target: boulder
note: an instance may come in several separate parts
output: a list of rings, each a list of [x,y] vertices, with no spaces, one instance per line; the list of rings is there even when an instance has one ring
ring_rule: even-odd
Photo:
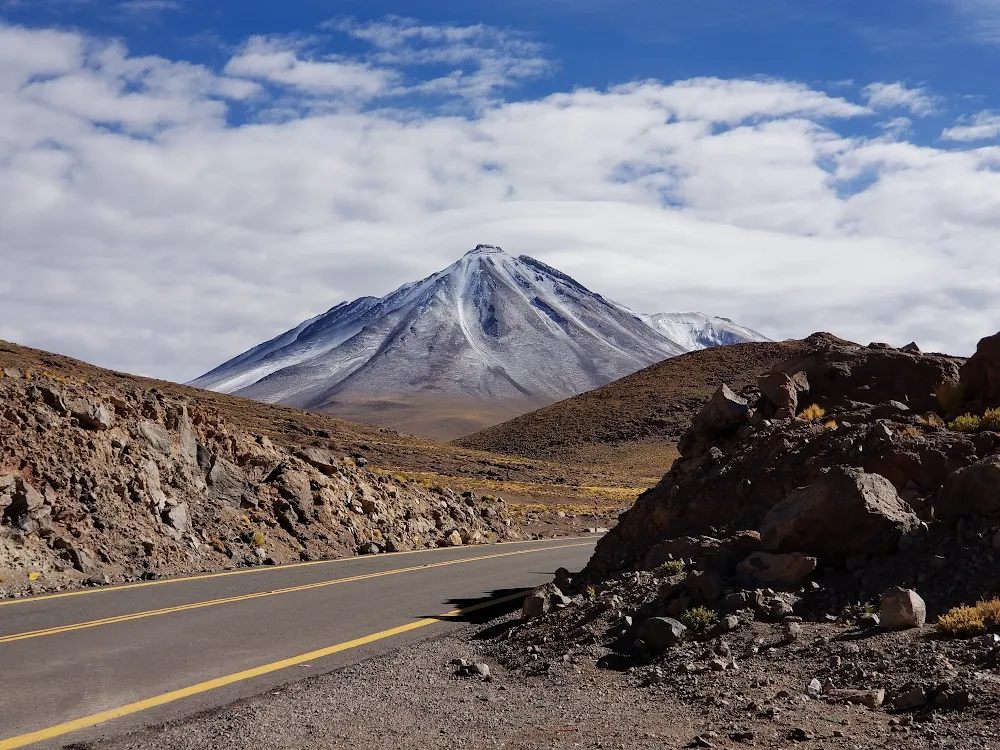
[[[297,456],[327,476],[331,476],[338,472],[339,466],[339,460],[331,451],[316,447],[309,447],[301,449],[297,452]]]
[[[236,466],[221,456],[215,456],[212,460],[211,468],[206,479],[213,499],[238,508],[244,495],[249,489],[248,484],[241,470]]]
[[[165,522],[167,523],[179,533],[184,533],[188,531],[190,527],[186,503],[182,503],[164,511],[163,516]]]
[[[570,601],[556,585],[550,583],[536,588],[524,600],[522,608],[522,617],[528,619],[541,616],[554,608],[567,606]]]
[[[696,537],[681,537],[663,541],[650,548],[646,554],[644,564],[645,569],[652,570],[669,560],[695,559],[702,570],[712,570],[727,571],[749,554],[760,549],[761,544],[760,535],[755,531],[742,531],[722,539],[708,536]]]
[[[713,434],[720,434],[744,423],[747,417],[749,408],[746,400],[736,395],[727,385],[723,384],[716,391],[693,421],[692,429],[697,432],[703,432]]]
[[[2,520],[28,534],[48,530],[51,526],[50,508],[45,507],[45,497],[19,475],[8,475],[0,478],[0,508],[2,508]]]
[[[696,570],[688,573],[685,582],[688,592],[698,601],[711,604],[719,600],[722,596],[726,587],[725,581],[717,571],[706,571]]]
[[[882,595],[879,614],[881,627],[891,630],[902,630],[922,627],[926,621],[926,606],[924,600],[913,590],[900,587],[893,587]]]
[[[454,530],[449,534],[444,537],[443,542],[444,542],[443,546],[461,546],[463,542],[461,534],[458,530]]]
[[[753,579],[759,583],[793,587],[798,585],[815,571],[818,563],[817,558],[798,552],[783,554],[777,554],[765,552],[754,552],[737,565],[737,572]]]
[[[964,401],[975,411],[1000,406],[1000,333],[979,340],[976,352],[961,368],[960,379]]]
[[[107,430],[114,426],[113,410],[103,403],[79,397],[65,400],[65,404],[71,416],[77,419],[84,428],[95,430]]]
[[[683,642],[687,628],[677,620],[669,617],[653,617],[642,622],[636,629],[635,638],[642,641],[652,653],[660,653]]]
[[[981,516],[1000,512],[1000,454],[994,454],[952,473],[945,482],[934,505],[935,517],[944,520],[949,520],[964,516]]]
[[[892,484],[882,476],[843,466],[836,466],[824,471],[820,479],[809,486],[792,491],[768,512],[761,524],[761,541],[765,551],[800,552],[817,557],[824,562],[839,562],[858,554],[878,555],[896,551],[901,536],[918,527],[919,520],[900,498]]]
[[[797,415],[798,401],[798,393],[808,389],[808,382],[804,373],[798,373],[800,382],[798,385],[794,379],[783,372],[775,371],[758,378],[758,386],[763,396],[774,408],[776,418],[789,418]],[[806,387],[798,387],[802,384]]]

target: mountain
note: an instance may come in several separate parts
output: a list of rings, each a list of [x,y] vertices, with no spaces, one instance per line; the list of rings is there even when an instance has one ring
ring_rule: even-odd
[[[479,245],[451,266],[420,281],[407,284],[383,298],[366,297],[344,303],[227,362],[192,382],[194,386],[268,402],[327,412],[353,420],[382,424],[441,437],[452,437],[602,385],[664,359],[723,340],[764,337],[720,319],[690,314],[679,316],[637,314],[596,294],[561,272],[527,256],[512,257],[496,246]],[[684,341],[675,341],[666,331],[674,330]]]

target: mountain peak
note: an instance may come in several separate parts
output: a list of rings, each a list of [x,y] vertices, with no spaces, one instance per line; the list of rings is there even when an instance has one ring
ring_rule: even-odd
[[[468,256],[484,254],[495,254],[506,255],[502,248],[498,246],[487,244],[477,244],[476,247],[469,251],[464,255]]]

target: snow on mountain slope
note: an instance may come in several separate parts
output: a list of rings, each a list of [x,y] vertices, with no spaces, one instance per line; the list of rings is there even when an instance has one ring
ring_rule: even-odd
[[[382,299],[367,297],[340,305],[235,358],[192,382],[193,386],[310,409],[329,408],[337,404],[376,403],[379,398],[423,396],[541,405],[603,385],[654,363],[695,348],[763,337],[724,320],[696,314],[642,316],[605,299],[557,270],[527,256],[513,257],[494,246],[479,245],[451,266],[420,281],[405,285]]]
[[[728,318],[713,317],[700,313],[662,313],[640,316],[651,327],[690,351],[718,346],[757,341],[770,341],[767,337],[753,330],[736,324]]]

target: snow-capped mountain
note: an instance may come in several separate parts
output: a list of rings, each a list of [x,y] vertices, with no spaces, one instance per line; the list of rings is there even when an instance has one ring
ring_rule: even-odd
[[[419,397],[540,405],[589,390],[671,356],[718,343],[764,338],[725,320],[697,315],[640,315],[607,300],[557,270],[526,256],[512,257],[496,246],[479,245],[451,266],[420,281],[405,285],[383,298],[366,297],[338,306],[227,362],[192,382],[193,386],[304,408],[337,411],[336,404]],[[374,414],[372,421],[393,422]]]
[[[752,341],[767,341],[766,337],[750,329],[736,324],[728,318],[714,317],[695,312],[687,313],[661,313],[638,316],[653,328],[689,351]]]

